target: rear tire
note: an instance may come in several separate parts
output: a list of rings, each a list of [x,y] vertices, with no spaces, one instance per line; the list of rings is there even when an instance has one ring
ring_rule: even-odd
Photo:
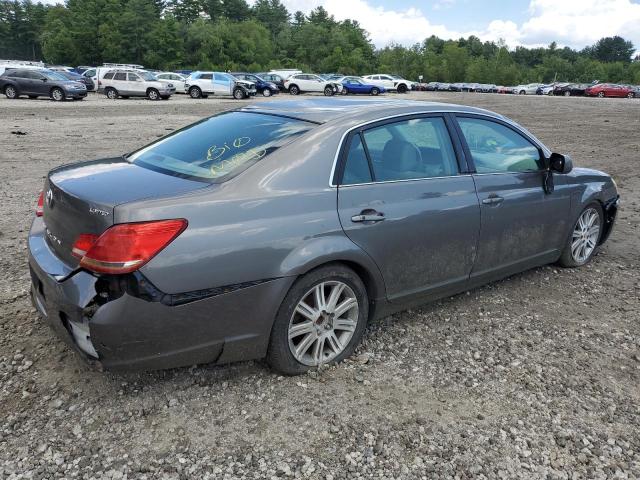
[[[57,87],[56,87],[51,90],[50,97],[53,101],[60,102],[65,100],[65,95],[63,90]]]
[[[635,98],[635,96],[634,92],[630,92],[627,94],[627,98],[631,98],[629,99]]]
[[[403,94],[407,92],[408,90],[407,86],[404,84],[400,84],[399,86],[398,84],[397,91],[398,93]]]
[[[571,96],[571,92],[569,91],[565,91],[564,94],[564,96],[568,97]]]
[[[586,206],[580,213],[573,225],[564,249],[558,262],[562,267],[569,268],[573,268],[585,265],[591,260],[597,251],[600,238],[602,237],[604,222],[604,216],[602,208],[599,203],[593,202]],[[581,240],[587,238],[586,233],[597,223],[598,229],[597,235],[594,235],[595,239],[592,238],[592,246],[585,252],[580,250]],[[594,225],[589,225],[585,228],[580,224],[581,220],[585,223],[585,218],[594,218]],[[586,256],[576,255],[576,253],[586,253]],[[597,217],[593,217],[593,213],[597,214]]]
[[[118,98],[118,93],[116,89],[110,87],[105,90],[105,96],[109,99],[114,100]]]
[[[526,91],[524,90],[522,90],[518,93],[521,95],[526,95]]]
[[[17,99],[19,96],[17,89],[12,85],[9,85],[5,87],[5,92],[4,90],[5,96],[9,99]]]
[[[601,91],[602,92],[598,92],[597,96],[600,98],[604,98],[605,96],[605,92]]]
[[[194,99],[198,99],[203,97],[202,92],[200,88],[196,86],[192,86],[194,87],[190,87],[189,92],[189,96]]]
[[[275,370],[287,375],[298,375],[318,366],[317,358],[321,359],[318,363],[327,364],[338,363],[353,354],[363,335],[368,318],[368,295],[363,283],[357,274],[350,269],[339,264],[332,264],[313,270],[299,278],[293,285],[285,297],[279,309],[272,329],[267,356],[267,363]],[[325,306],[318,306],[314,300],[312,308],[307,302],[314,298],[315,288],[324,283],[321,291],[326,302]],[[342,286],[341,292],[334,303],[339,306],[351,305],[348,310],[341,313],[330,300],[333,286]],[[301,358],[308,352],[307,363],[303,363],[294,356],[293,350],[300,347],[306,340],[309,345],[308,350],[302,351]],[[292,336],[292,325],[300,325],[309,321],[309,333],[301,332],[296,336]],[[315,320],[299,313],[302,300],[311,308],[305,311],[311,313]],[[319,344],[322,348],[317,348],[318,356],[312,349]],[[339,320],[343,327],[348,324],[347,331],[337,324]],[[339,338],[335,344],[330,338]],[[322,337],[326,337],[326,341],[318,342]]]

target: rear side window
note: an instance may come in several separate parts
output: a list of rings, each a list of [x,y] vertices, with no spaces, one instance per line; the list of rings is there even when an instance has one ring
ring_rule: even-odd
[[[538,148],[525,138],[510,128],[496,122],[482,119],[458,117],[458,122],[462,131],[474,162],[477,173],[494,173],[538,171],[543,168]]]
[[[365,131],[363,135],[371,160],[375,181],[387,181],[417,179],[456,175],[458,171],[457,160],[444,119],[439,117],[412,119],[388,124]]]
[[[342,183],[346,185],[366,183],[371,182],[372,180],[369,164],[364,147],[361,140],[361,136],[358,134],[352,137],[347,155],[347,158]]]
[[[175,176],[210,182],[221,182],[247,168],[313,127],[311,123],[299,120],[263,114],[240,112],[227,112],[207,119],[180,130],[130,155],[127,160],[138,165]]]
[[[107,80],[109,80],[113,79],[114,75],[114,73],[113,72],[109,72],[105,74],[103,78]]]
[[[114,80],[125,81],[126,79],[126,74],[124,73],[115,73],[114,78]]]

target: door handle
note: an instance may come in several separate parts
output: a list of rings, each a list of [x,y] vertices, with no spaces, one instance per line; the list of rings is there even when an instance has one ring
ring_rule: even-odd
[[[368,209],[367,210],[363,210],[360,214],[352,216],[351,221],[355,223],[364,222],[379,222],[385,220],[385,217],[383,213],[374,210]]]
[[[482,203],[486,205],[496,205],[501,204],[504,200],[504,198],[496,195],[490,195],[490,196],[482,200]]]

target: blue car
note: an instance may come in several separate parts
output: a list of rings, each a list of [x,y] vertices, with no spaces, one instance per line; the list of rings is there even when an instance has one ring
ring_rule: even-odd
[[[370,84],[358,77],[350,77],[346,76],[335,80],[343,85],[342,95],[353,94],[366,94],[376,96],[381,93],[385,93],[386,91],[384,87],[378,85]]]
[[[275,83],[269,82],[254,74],[241,72],[231,72],[230,74],[236,78],[242,80],[250,82],[255,84],[257,92],[265,97],[269,97],[280,92],[279,87]]]

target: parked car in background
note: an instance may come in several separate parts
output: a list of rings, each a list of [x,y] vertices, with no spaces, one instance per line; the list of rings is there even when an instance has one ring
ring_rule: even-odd
[[[559,84],[555,86],[553,91],[553,95],[566,96],[585,96],[585,90],[590,86],[586,84],[566,83],[564,84]]]
[[[521,95],[533,95],[537,94],[537,91],[540,86],[540,83],[531,83],[529,84],[524,84],[518,85],[513,88],[513,93]]]
[[[185,90],[191,98],[207,98],[208,95],[231,96],[238,100],[247,98],[257,94],[255,83],[237,79],[228,73],[220,72],[195,71],[185,80]]]
[[[110,99],[136,97],[146,97],[150,100],[169,99],[176,91],[175,86],[158,81],[154,75],[150,72],[112,69],[102,77],[99,93],[104,93],[106,97]]]
[[[180,70],[176,70],[172,73],[176,73],[184,77],[185,78],[189,76],[193,71],[194,70],[187,70],[184,69]]]
[[[554,86],[553,84],[543,85],[545,84],[541,85],[540,85],[536,91],[537,96],[538,95],[553,95]]]
[[[406,93],[411,90],[412,90],[414,82],[404,79],[400,76],[384,74],[374,74],[361,77],[365,80],[380,87],[384,87],[388,91],[395,91],[399,93]]]
[[[456,92],[462,92],[463,90],[463,84],[459,82],[455,83],[453,83],[449,84],[449,91]]]
[[[343,86],[339,83],[325,80],[317,75],[301,73],[292,75],[285,80],[284,84],[290,94],[295,95],[303,93],[324,93],[325,96],[331,96],[342,92]]]
[[[0,60],[0,76],[7,69],[17,69],[15,68],[24,69],[35,69],[39,70],[47,68],[43,62],[33,62],[17,60]]]
[[[91,66],[78,66],[72,69],[73,73],[74,72],[82,75],[84,72],[95,67]]]
[[[256,73],[256,75],[265,81],[270,82],[276,85],[281,92],[287,91],[284,83],[284,79],[280,75],[273,73],[263,72],[261,73]]]
[[[261,77],[255,74],[248,73],[244,72],[231,72],[230,74],[234,76],[237,79],[256,84],[255,85],[257,93],[265,97],[269,97],[273,95],[277,94],[281,91],[276,84],[265,80]]]
[[[101,80],[106,73],[115,69],[119,69],[124,71],[145,72],[143,65],[131,64],[122,64],[106,63],[98,67],[92,67],[84,71],[82,75],[92,80],[96,91],[101,91]]]
[[[513,94],[514,92],[513,87],[505,86],[497,86],[496,89],[496,93],[503,94]]]
[[[283,79],[283,81],[285,80],[292,75],[296,74],[300,74],[304,72],[303,71],[298,69],[280,69],[278,70],[274,69],[269,72],[270,74],[277,75]]]
[[[91,78],[83,76],[79,74],[69,70],[60,70],[56,72],[68,79],[74,81],[78,82],[83,83],[88,91],[92,91],[95,87]]]
[[[7,98],[12,99],[16,99],[23,95],[33,99],[38,97],[45,96],[50,98],[55,101],[74,100],[81,100],[87,96],[87,90],[84,84],[74,81],[68,79],[57,72],[45,69],[23,68],[17,68],[13,69],[7,69],[0,77],[0,92],[4,93]]]
[[[48,172],[26,243],[33,305],[54,332],[86,359],[106,369],[154,369],[265,358],[273,370],[294,375],[350,357],[359,344],[369,322],[427,301],[444,298],[525,270],[556,262],[566,268],[586,265],[612,232],[620,196],[610,175],[591,169],[573,168],[571,157],[553,152],[518,124],[498,114],[470,107],[422,102],[308,99],[304,101],[267,102],[215,115],[172,133],[128,155],[61,166]]]
[[[185,83],[186,77],[180,74],[172,72],[161,72],[154,75],[158,81],[164,84],[171,84],[175,87],[176,93],[186,94]]]
[[[625,98],[623,97],[634,98],[636,94],[635,90],[631,87],[615,84],[603,83],[591,86],[586,89],[584,93],[588,96],[593,96],[602,98],[604,97]]]
[[[449,91],[450,89],[450,83],[440,82],[436,84],[436,90],[439,91]]]
[[[343,88],[341,93],[344,95],[351,94],[364,94],[376,96],[386,92],[385,88],[368,82],[358,77],[350,76],[337,78],[336,82],[341,83]]]

